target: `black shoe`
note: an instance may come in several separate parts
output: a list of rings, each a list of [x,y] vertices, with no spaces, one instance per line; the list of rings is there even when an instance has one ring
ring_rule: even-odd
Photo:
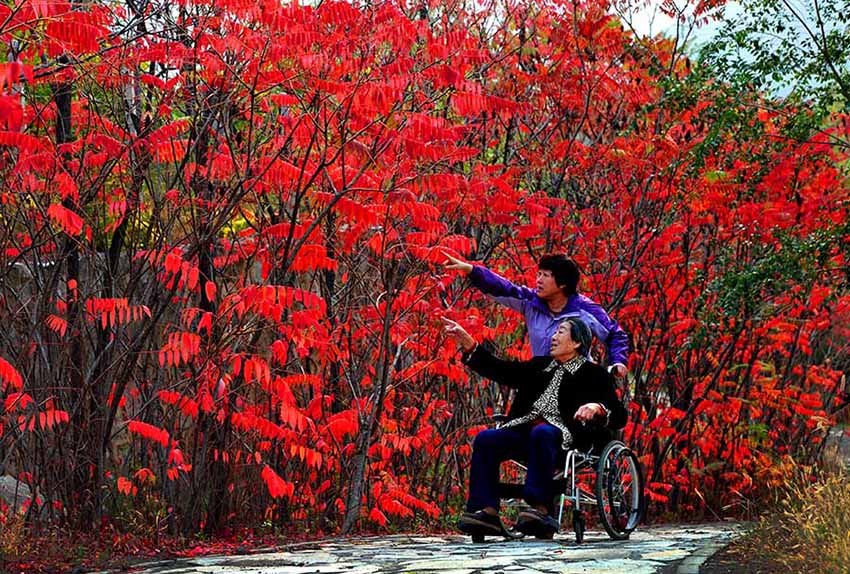
[[[485,535],[500,536],[504,535],[505,529],[498,516],[487,513],[482,510],[475,512],[466,512],[462,514],[457,523],[458,528],[461,532],[475,536],[481,536]]]
[[[515,528],[517,530],[528,536],[533,536],[539,539],[552,539],[554,535],[559,529],[559,525],[556,520],[552,517],[535,509],[530,508],[524,510],[519,514]]]

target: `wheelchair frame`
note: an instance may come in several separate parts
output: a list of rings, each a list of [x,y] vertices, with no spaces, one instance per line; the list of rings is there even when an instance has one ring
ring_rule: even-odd
[[[642,520],[645,507],[644,482],[640,465],[635,454],[620,440],[612,440],[605,445],[599,455],[575,449],[567,451],[564,469],[553,477],[556,482],[556,492],[561,493],[558,497],[558,525],[562,524],[565,504],[572,507],[572,524],[577,543],[583,543],[585,527],[585,516],[582,507],[596,506],[602,523],[610,538],[617,540],[626,540]],[[518,498],[522,488],[521,484],[500,483],[500,492],[507,494],[503,498]],[[590,492],[582,486],[579,477],[595,473],[596,483],[594,492]],[[524,465],[516,461],[511,462],[526,470]]]

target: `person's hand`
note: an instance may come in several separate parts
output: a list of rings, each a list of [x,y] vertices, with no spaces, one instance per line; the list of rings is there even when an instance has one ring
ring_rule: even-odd
[[[605,408],[599,403],[587,403],[578,408],[574,416],[575,420],[583,424],[591,421],[597,417],[605,417],[606,413]]]
[[[454,257],[442,250],[443,257],[444,255],[448,261],[444,264],[447,271],[458,271],[465,275],[471,273],[473,269],[473,265]]]
[[[624,364],[617,363],[611,366],[611,372],[615,378],[623,378],[627,376],[628,372],[627,368]]]
[[[460,325],[456,322],[445,317],[440,317],[444,324],[444,329],[447,334],[453,338],[454,338],[458,345],[466,352],[470,351],[476,346],[476,342],[472,336]]]

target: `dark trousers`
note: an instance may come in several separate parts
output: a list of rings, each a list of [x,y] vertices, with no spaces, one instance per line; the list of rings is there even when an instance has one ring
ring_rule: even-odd
[[[553,478],[557,467],[563,463],[565,456],[562,446],[562,431],[555,426],[544,423],[535,426],[525,425],[500,429],[487,429],[476,435],[473,446],[467,511],[474,512],[486,507],[499,508],[499,467],[502,462],[509,459],[527,462],[527,474],[522,496],[529,505],[543,505],[552,511],[554,497]]]

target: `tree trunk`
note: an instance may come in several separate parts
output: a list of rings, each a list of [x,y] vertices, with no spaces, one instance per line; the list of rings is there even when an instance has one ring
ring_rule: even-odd
[[[377,375],[378,387],[373,393],[373,401],[371,411],[365,416],[361,417],[360,431],[357,442],[357,447],[353,458],[354,462],[346,505],[346,511],[341,533],[346,534],[353,530],[359,519],[362,507],[362,499],[366,477],[365,473],[368,456],[368,451],[373,442],[383,409],[383,404],[392,370],[390,344],[391,346],[390,331],[392,324],[392,297],[388,296],[386,303],[382,329],[380,350],[381,358]]]

